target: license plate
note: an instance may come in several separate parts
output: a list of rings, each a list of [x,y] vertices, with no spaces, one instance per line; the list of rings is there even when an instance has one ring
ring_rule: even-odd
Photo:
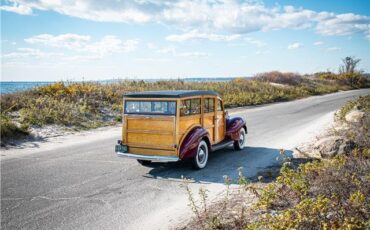
[[[127,153],[128,151],[127,145],[117,145],[116,144],[115,149],[116,152]]]

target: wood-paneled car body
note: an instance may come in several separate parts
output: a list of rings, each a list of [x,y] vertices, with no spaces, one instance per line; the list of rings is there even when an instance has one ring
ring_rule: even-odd
[[[207,164],[209,153],[232,144],[236,150],[240,150],[244,148],[246,139],[247,129],[246,123],[241,117],[236,117],[230,118],[224,108],[223,101],[217,93],[212,91],[203,91],[182,90],[178,91],[150,91],[131,93],[125,94],[123,98],[123,118],[122,139],[118,141],[115,150],[118,156],[136,158],[140,164],[149,164],[153,161],[169,162],[182,160],[190,158],[192,159],[194,167],[198,169],[204,168]]]

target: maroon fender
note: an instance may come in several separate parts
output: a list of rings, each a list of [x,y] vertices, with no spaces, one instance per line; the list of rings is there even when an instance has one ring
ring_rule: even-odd
[[[241,128],[245,128],[246,133],[247,133],[247,129],[245,120],[243,118],[239,117],[233,117],[231,118],[227,118],[226,121],[226,136],[230,137],[233,140],[238,140],[239,138],[239,132]]]
[[[209,136],[208,131],[201,127],[195,127],[190,131],[188,132],[180,147],[180,159],[184,159],[194,157],[196,154],[198,146],[200,142],[203,138],[206,138],[207,144],[210,149],[209,142]]]

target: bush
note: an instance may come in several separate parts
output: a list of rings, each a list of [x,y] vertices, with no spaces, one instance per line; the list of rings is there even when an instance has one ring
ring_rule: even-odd
[[[340,76],[339,78],[347,84],[354,88],[365,88],[370,86],[370,83],[369,78],[367,78],[360,74],[361,73],[346,73],[340,74]]]
[[[369,156],[365,155],[367,150],[356,150],[354,155],[350,156],[343,156],[331,161],[308,163],[300,166],[298,170],[287,169],[283,167],[279,176],[276,184],[269,188],[269,193],[263,192],[256,206],[265,210],[267,214],[263,216],[251,226],[264,229],[330,229],[346,229],[350,228],[365,229],[369,218],[370,208],[367,204],[370,204],[370,185],[368,182],[368,172],[370,164]],[[278,210],[277,214],[272,215],[270,210]]]
[[[29,134],[26,127],[19,127],[11,121],[11,119],[5,115],[6,114],[1,113],[0,118],[0,122],[1,138],[3,142],[4,138],[6,140],[11,138],[15,138]]]
[[[335,81],[343,85],[347,85],[353,88],[366,88],[370,87],[370,79],[362,74],[357,72],[349,73],[334,74],[334,73],[327,72],[325,73],[320,73],[316,74],[316,77],[320,79],[327,80]]]
[[[347,112],[355,107],[362,110],[365,114],[364,118],[357,123],[350,123],[346,134],[351,142],[355,144],[356,149],[349,155],[343,155],[331,160],[324,161],[317,161],[300,165],[297,170],[292,169],[287,164],[282,167],[276,183],[272,184],[263,190],[256,206],[258,209],[265,210],[266,215],[261,217],[256,222],[251,224],[251,226],[264,229],[284,229],[288,228],[293,229],[364,229],[369,228],[370,208],[370,185],[369,180],[370,158],[370,121],[369,117],[370,107],[370,93],[367,96],[361,97],[354,101],[348,102],[340,111],[340,116],[344,117]],[[272,216],[271,210],[278,211]]]
[[[264,81],[272,82],[281,84],[294,85],[298,85],[303,82],[303,79],[301,75],[297,73],[284,73],[277,71],[273,71],[271,72],[261,73],[256,75],[254,78],[254,79]]]

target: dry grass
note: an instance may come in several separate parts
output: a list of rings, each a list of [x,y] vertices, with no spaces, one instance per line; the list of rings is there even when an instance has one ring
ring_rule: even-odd
[[[121,120],[122,103],[122,96],[125,92],[155,90],[212,90],[217,92],[223,97],[226,108],[241,106],[254,105],[292,100],[313,95],[329,93],[345,90],[352,89],[348,82],[340,80],[304,77],[297,74],[272,72],[271,73],[261,74],[252,79],[240,78],[225,82],[185,82],[181,80],[175,80],[151,82],[139,81],[123,81],[107,84],[92,82],[77,83],[73,82],[60,82],[17,93],[1,95],[1,107],[2,115],[8,122],[1,122],[3,130],[8,126],[18,124],[26,131],[29,126],[41,126],[49,124],[55,124],[78,129],[85,129],[114,124]],[[289,87],[279,87],[271,85],[270,81],[289,85]],[[3,138],[15,137],[9,132],[4,132]],[[363,87],[367,87],[369,82],[367,78]],[[19,116],[10,116],[10,112]]]
[[[282,84],[293,85],[297,85],[301,84],[304,80],[302,76],[300,74],[296,73],[284,73],[277,71],[273,71],[271,72],[261,73],[256,75],[254,78],[257,80],[258,80],[277,83]]]

